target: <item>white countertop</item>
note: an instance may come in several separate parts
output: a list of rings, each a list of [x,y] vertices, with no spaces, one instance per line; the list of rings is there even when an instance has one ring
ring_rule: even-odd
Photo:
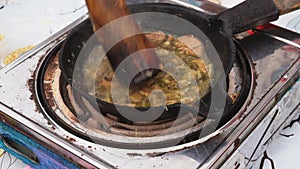
[[[3,66],[3,58],[16,49],[26,46],[32,45],[36,45],[41,42],[79,17],[87,12],[84,0],[8,0],[0,0],[0,35],[4,36],[3,40],[0,41],[0,58],[1,62],[0,67]],[[298,169],[299,167],[298,161],[300,152],[300,127],[299,123],[295,123],[292,128],[289,128],[281,132],[284,135],[290,135],[290,137],[283,136],[281,135],[276,137],[268,148],[267,152],[270,158],[274,160],[276,169],[288,168],[289,169]],[[273,23],[300,33],[300,10],[281,17],[278,21]],[[13,161],[15,163],[10,168],[16,169],[26,166],[19,161],[15,162],[15,158],[7,154],[0,158],[0,169],[7,169]],[[231,7],[241,2],[243,0],[224,0],[221,2],[224,6]],[[271,168],[271,164],[266,162],[263,168]]]
[[[9,0],[11,1],[4,0],[0,0],[0,7],[3,7],[0,10],[0,35],[3,35],[4,37],[2,41],[0,41],[0,54],[1,64],[3,67],[3,60],[5,56],[6,56],[16,49],[26,46],[34,45],[34,46],[41,42],[73,21],[87,12],[84,0],[65,0],[61,1],[57,0]]]

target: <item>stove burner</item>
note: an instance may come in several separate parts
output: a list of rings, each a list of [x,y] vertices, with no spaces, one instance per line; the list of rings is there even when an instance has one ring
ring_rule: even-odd
[[[87,100],[83,97],[73,92],[70,85],[62,78],[58,63],[59,57],[58,52],[62,46],[59,44],[46,56],[44,61],[41,66],[38,77],[38,83],[40,90],[37,94],[41,101],[39,105],[45,107],[46,112],[43,113],[54,122],[52,123],[57,123],[65,129],[74,134],[89,141],[105,145],[117,147],[134,148],[140,147],[145,148],[160,148],[169,146],[175,144],[184,138],[184,142],[189,142],[199,138],[199,133],[205,128],[214,123],[214,119],[206,119],[201,116],[194,117],[191,113],[175,119],[169,119],[147,123],[141,123],[133,122],[129,123],[121,118],[113,116],[109,114],[102,114]],[[221,122],[220,127],[227,123],[239,112],[247,97],[250,89],[249,82],[251,78],[250,74],[249,63],[244,54],[240,54],[238,60],[235,64],[229,76],[229,85],[228,94],[232,99],[234,103],[230,111]]]

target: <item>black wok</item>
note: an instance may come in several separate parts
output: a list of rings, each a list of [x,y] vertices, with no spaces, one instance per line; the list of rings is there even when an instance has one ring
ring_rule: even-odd
[[[209,51],[216,51],[221,64],[222,65],[216,66],[218,61],[210,58],[213,64],[214,76],[216,83],[210,87],[220,92],[220,96],[226,93],[222,88],[223,84],[217,82],[227,76],[235,60],[236,48],[233,39],[233,34],[246,30],[278,18],[280,12],[272,1],[265,1],[251,0],[243,3],[218,15],[210,15],[185,7],[171,4],[155,3],[128,5],[132,13],[147,12],[154,12],[165,13],[175,15],[188,21],[193,24],[204,33],[212,44],[204,44],[206,49],[213,48],[216,50],[206,50],[208,58],[211,55],[217,55],[214,53],[209,53]],[[102,113],[109,113],[120,117],[121,115],[113,104],[101,100],[87,93],[82,84],[82,82],[72,82],[73,78],[74,68],[77,58],[83,46],[83,42],[87,41],[93,33],[91,24],[89,21],[85,21],[70,33],[66,40],[60,53],[60,58],[59,62],[64,78],[72,85],[76,92],[93,102],[96,101],[97,104],[93,106],[99,107]],[[171,105],[167,105],[167,109],[163,108],[164,110],[163,114],[156,120],[160,120],[177,116],[180,108],[187,112],[192,111],[206,116],[209,108],[210,100],[210,93],[200,101],[200,108],[194,108],[180,103]],[[167,24],[162,31],[164,31],[179,36],[188,34],[192,34],[202,40],[203,36],[199,37],[194,31],[188,32],[184,29],[184,25],[177,25],[174,23],[169,26]],[[163,24],[160,18],[150,18],[153,25],[163,25]],[[120,106],[122,110],[127,111],[133,108],[127,106]],[[156,107],[152,108],[154,115],[157,111]],[[148,108],[141,107],[137,110],[147,110]],[[175,27],[183,27],[183,29],[172,29]],[[225,102],[230,103],[227,98]],[[159,105],[157,108],[162,109]],[[143,23],[139,23],[143,27]],[[80,74],[76,75],[80,78]],[[246,11],[251,12],[246,14]]]

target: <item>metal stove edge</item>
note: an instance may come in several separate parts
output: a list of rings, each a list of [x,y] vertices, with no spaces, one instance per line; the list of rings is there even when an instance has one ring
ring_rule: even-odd
[[[103,166],[104,167],[118,167],[107,164],[99,162],[95,162],[99,160],[99,157],[94,157],[87,153],[83,152],[77,147],[72,144],[67,142],[60,138],[56,138],[55,134],[51,133],[46,129],[31,121],[30,119],[26,118],[10,107],[2,103],[0,104],[0,110],[5,113],[5,117],[1,120],[12,124],[17,126],[17,128],[24,129],[31,133],[31,138],[32,136],[50,143],[47,144],[52,144],[54,143],[60,147],[65,147],[63,148],[69,149],[67,151],[71,152],[79,157],[83,157],[92,164],[91,167],[95,166],[99,167]],[[21,58],[17,61],[12,64],[7,66],[0,70],[0,73],[6,73],[12,70],[28,58],[35,54],[46,46],[47,46],[49,41],[51,42],[64,34],[73,28],[78,23],[83,20],[87,18],[87,16],[80,19],[75,23],[69,27],[63,30],[56,34],[55,38],[50,38],[46,43],[39,46],[34,50]],[[272,107],[277,102],[276,97],[278,97],[276,92],[281,93],[285,93],[288,87],[293,84],[283,83],[274,87],[275,93],[272,92],[268,94],[273,97],[271,100],[265,99],[264,104],[261,105],[260,108],[258,106],[256,109],[262,108],[271,102]],[[223,146],[215,151],[224,152],[223,149],[232,150],[232,151],[236,149],[234,145],[235,145],[232,138],[238,138],[243,141],[246,138],[239,138],[241,134],[237,128],[234,132],[235,134],[227,138],[230,142],[233,147]],[[220,162],[226,160],[219,156],[217,157],[213,157],[209,160],[207,164],[211,164],[210,167],[218,166]],[[295,82],[295,78],[299,77],[299,66],[295,66],[289,73],[291,73],[290,80],[292,80],[287,82]],[[265,113],[259,116],[256,114],[252,116],[252,119],[247,122],[243,122],[248,124],[252,122],[253,119],[261,119],[257,121],[259,121],[268,114],[267,110]],[[197,162],[191,162],[196,166]],[[30,126],[30,128],[25,129],[27,128],[23,126]],[[42,138],[46,135],[49,138]],[[132,157],[138,160],[139,157]],[[299,65],[299,61],[295,64]],[[264,107],[269,109],[271,107]],[[54,126],[58,128],[60,126]],[[18,123],[15,122],[17,119]],[[219,162],[216,161],[217,158]],[[88,164],[84,164],[88,166]],[[1,77],[0,82],[1,84]]]

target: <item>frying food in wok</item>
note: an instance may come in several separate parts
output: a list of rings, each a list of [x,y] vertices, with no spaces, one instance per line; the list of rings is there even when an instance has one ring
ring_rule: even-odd
[[[109,63],[107,57],[104,57],[100,64],[91,57],[89,57],[84,65],[84,86],[88,93],[106,102],[121,105],[125,105],[135,107],[146,107],[168,105],[177,103],[192,104],[196,102],[199,97],[203,97],[208,92],[210,87],[211,65],[205,58],[205,53],[203,45],[200,41],[191,35],[187,35],[176,38],[174,36],[166,34],[162,32],[154,32],[145,34],[148,40],[156,46],[156,53],[158,57],[163,64],[163,70],[151,79],[138,88],[132,85],[129,89],[129,100],[122,96],[112,99],[112,80],[114,75],[113,70]],[[113,82],[116,82],[113,89],[115,93],[122,93],[128,91],[121,84],[116,81]],[[99,52],[105,52],[101,45],[92,51],[91,55],[99,55]],[[184,71],[186,66],[188,66],[188,72]],[[195,80],[197,85],[192,85]]]

